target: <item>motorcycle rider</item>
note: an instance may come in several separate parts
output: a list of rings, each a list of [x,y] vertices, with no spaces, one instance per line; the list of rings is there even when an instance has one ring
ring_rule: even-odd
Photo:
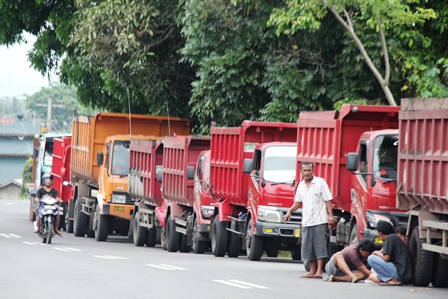
[[[35,197],[35,201],[39,203],[40,203],[40,199],[45,195],[48,195],[58,200],[59,203],[62,202],[56,189],[52,187],[54,178],[52,177],[54,176],[47,173],[42,176],[43,186],[37,190]],[[41,211],[43,207],[44,206],[40,206],[38,210],[39,217],[37,217],[37,228],[35,231],[35,233],[39,232],[41,223],[42,212]],[[57,234],[61,237],[63,237],[63,235],[59,230],[60,219],[59,214],[56,219],[55,229],[55,233]]]

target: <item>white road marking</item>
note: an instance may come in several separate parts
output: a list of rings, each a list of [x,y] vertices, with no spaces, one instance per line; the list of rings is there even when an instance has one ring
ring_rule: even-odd
[[[17,203],[4,203],[1,205],[14,205]]]
[[[0,233],[0,236],[2,236],[6,238],[21,238],[21,237],[15,234],[10,234],[12,233],[8,234],[4,233]]]
[[[66,252],[73,251],[81,251],[80,249],[76,249],[67,247],[52,247],[52,249],[53,249]]]
[[[157,265],[153,264],[146,264],[146,266],[148,266],[165,270],[170,270],[168,271],[175,270],[187,270],[189,269],[174,266],[165,264],[161,264]]]
[[[34,245],[32,246],[37,245],[47,245],[45,243],[37,242],[29,242],[23,241],[25,242],[21,242],[28,245]]]
[[[127,258],[114,256],[109,255],[103,256],[94,255],[96,256],[92,256],[95,257],[105,259],[113,260],[116,259],[120,259],[124,260],[129,258]]]
[[[12,237],[17,238],[22,238],[20,236],[13,234],[8,234]]]
[[[261,289],[271,289],[268,287],[262,286],[246,282],[238,280],[229,280],[229,281],[237,283],[244,285],[246,285],[250,287]]]
[[[235,283],[229,281],[221,280],[213,280],[213,281],[224,284],[235,287],[243,289],[252,289],[251,287]]]
[[[0,233],[0,236],[2,236],[6,238],[13,238],[7,234],[3,233]]]

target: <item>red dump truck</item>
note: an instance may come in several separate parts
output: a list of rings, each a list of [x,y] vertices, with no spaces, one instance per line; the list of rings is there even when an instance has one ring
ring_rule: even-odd
[[[414,278],[414,285],[421,286],[428,286],[430,282],[435,287],[448,287],[448,145],[448,99],[402,99],[399,120],[398,165],[397,190],[397,206],[402,209],[410,210],[407,231],[408,243],[413,257],[415,273]]]
[[[386,159],[395,161],[398,137],[398,117],[399,107],[362,105],[343,105],[339,111],[301,112],[297,123],[298,127],[297,162],[297,177],[300,177],[300,163],[304,161],[314,162],[316,175],[324,178],[327,182],[333,195],[333,213],[337,221],[330,236],[331,250],[337,250],[346,245],[354,243],[363,238],[377,238],[376,225],[379,220],[388,220],[395,226],[406,223],[406,212],[396,208],[396,189],[392,179],[396,174],[396,163],[388,166],[388,176],[380,174]],[[356,175],[352,175],[351,171],[357,171]]]
[[[295,123],[273,123],[249,121],[244,121],[240,127],[226,128],[211,127],[210,178],[207,186],[216,202],[211,231],[211,245],[214,256],[223,257],[226,253],[230,257],[238,257],[244,247],[248,256],[249,260],[259,260],[265,250],[269,257],[277,256],[279,250],[289,250],[295,252],[293,258],[300,258],[300,247],[299,242],[301,218],[295,213],[288,224],[283,224],[283,216],[293,203],[297,130]]]
[[[165,240],[165,247],[170,252],[189,252],[192,247],[195,253],[204,253],[207,248],[208,235],[213,207],[212,209],[209,202],[204,201],[195,203],[195,178],[198,184],[205,178],[201,175],[201,166],[197,166],[200,155],[205,151],[210,149],[210,137],[183,136],[165,137],[163,149],[162,185],[161,189],[166,207],[165,219],[161,218],[160,222],[165,223],[165,230],[162,238]]]
[[[140,135],[166,136],[176,134],[190,134],[190,121],[174,117],[152,116],[132,114],[108,113],[96,113],[93,117],[75,114],[73,119],[72,134],[71,166],[72,180],[75,189],[74,204],[69,207],[70,217],[74,216],[74,236],[83,236],[87,233],[88,237],[94,237],[99,241],[107,241],[108,234],[113,232],[127,235],[134,208],[134,199],[128,194],[129,149],[131,136],[135,138]]]
[[[70,183],[71,179],[70,163],[71,153],[71,136],[65,136],[67,137],[54,138],[53,142],[52,167],[51,173],[54,178],[53,188],[57,190],[60,198],[63,202],[64,213],[60,222],[61,227],[64,227],[64,230],[70,233],[73,233],[73,218],[70,219],[67,214],[70,200],[72,200],[74,195],[74,189]]]

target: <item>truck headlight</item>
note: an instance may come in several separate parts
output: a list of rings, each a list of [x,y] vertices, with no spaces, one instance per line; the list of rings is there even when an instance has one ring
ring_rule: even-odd
[[[126,203],[126,195],[122,195],[114,194],[112,196],[112,203]]]
[[[376,228],[379,221],[384,221],[390,223],[393,227],[393,224],[390,219],[386,216],[378,214],[373,213],[371,212],[367,212],[366,214],[366,218],[371,228]]]
[[[282,214],[281,212],[277,210],[273,210],[259,207],[258,210],[258,220],[260,221],[277,223],[281,223],[282,221]]]
[[[209,219],[213,216],[214,210],[214,208],[209,206],[205,206],[201,207],[201,209],[202,217],[205,219]]]

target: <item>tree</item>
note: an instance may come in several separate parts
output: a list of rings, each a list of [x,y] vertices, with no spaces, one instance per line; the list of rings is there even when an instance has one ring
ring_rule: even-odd
[[[270,19],[269,24],[277,27],[277,34],[293,34],[299,30],[308,30],[315,31],[319,29],[321,25],[321,21],[326,15],[328,11],[332,13],[338,21],[344,28],[353,40],[369,68],[379,82],[390,105],[396,105],[396,101],[389,87],[390,79],[390,63],[385,31],[389,31],[392,27],[423,24],[427,20],[435,17],[434,10],[416,6],[411,10],[410,4],[419,2],[417,1],[411,1],[404,3],[400,0],[383,1],[381,0],[353,0],[349,1],[333,0],[287,0],[284,7],[275,10]],[[375,65],[372,60],[370,55],[365,48],[364,43],[361,38],[363,31],[374,29],[378,32],[379,39],[384,60],[382,65]],[[379,66],[384,68],[384,75],[378,70]]]

